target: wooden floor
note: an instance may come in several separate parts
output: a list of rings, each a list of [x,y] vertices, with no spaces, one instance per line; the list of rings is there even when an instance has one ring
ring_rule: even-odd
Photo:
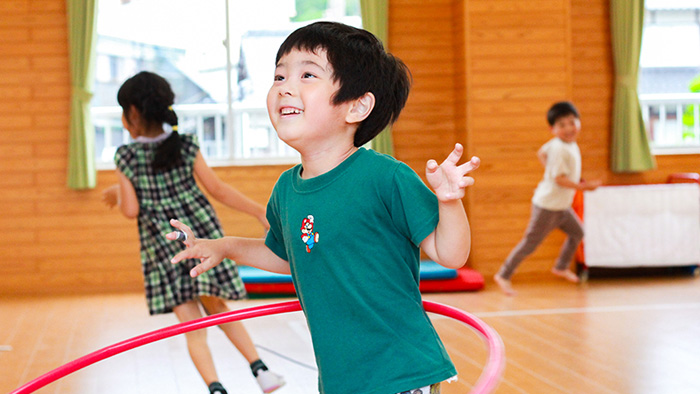
[[[505,297],[489,281],[485,290],[471,293],[426,294],[425,299],[451,305],[475,314],[495,329],[504,340],[507,360],[505,373],[495,393],[700,393],[700,280],[690,276],[661,277],[594,279],[583,285],[573,285],[555,279],[526,283],[515,278],[514,285],[519,292],[516,297]],[[107,295],[41,298],[0,298],[0,362],[0,393],[6,393],[60,365],[111,344],[176,323],[174,315],[148,317],[142,294]],[[178,336],[126,352],[93,365],[40,389],[36,393],[130,393],[163,393],[202,394],[207,393],[187,354],[183,336]],[[297,313],[250,319],[246,324],[263,358],[271,368],[284,374],[288,383],[278,394],[315,394],[316,375],[307,328],[302,315]],[[477,379],[486,360],[486,347],[481,338],[470,328],[447,318],[432,316],[459,372],[459,382],[443,385],[443,394],[466,394]],[[232,393],[259,393],[245,362],[218,329],[208,329],[210,342],[222,381]],[[231,303],[234,309],[275,302],[283,299],[258,299]]]

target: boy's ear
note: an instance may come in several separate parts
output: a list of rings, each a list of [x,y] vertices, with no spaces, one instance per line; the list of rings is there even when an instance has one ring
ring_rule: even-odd
[[[370,92],[368,92],[359,98],[353,101],[351,106],[346,116],[346,121],[349,123],[359,123],[366,119],[369,115],[373,109],[375,104],[375,96]]]

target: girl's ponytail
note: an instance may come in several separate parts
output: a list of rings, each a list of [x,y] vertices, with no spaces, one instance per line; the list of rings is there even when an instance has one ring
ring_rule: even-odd
[[[171,105],[169,106],[164,117],[166,123],[170,124],[172,128],[172,132],[170,136],[161,143],[156,150],[154,159],[152,164],[154,171],[164,171],[182,164],[182,160],[181,149],[182,145],[178,130],[178,118]]]
[[[145,123],[150,127],[159,127],[165,123],[170,124],[173,129],[173,133],[157,147],[152,165],[153,170],[164,171],[182,164],[181,140],[177,131],[178,119],[172,107],[175,96],[169,83],[162,77],[152,72],[142,71],[124,82],[117,93],[117,100],[126,115],[133,108],[137,109]]]

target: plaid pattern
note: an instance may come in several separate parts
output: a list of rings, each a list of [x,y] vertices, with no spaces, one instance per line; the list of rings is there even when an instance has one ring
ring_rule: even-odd
[[[187,260],[175,265],[170,263],[170,259],[185,247],[180,243],[167,240],[164,235],[172,230],[168,220],[175,218],[191,227],[197,238],[221,238],[223,234],[220,223],[213,208],[196,184],[193,174],[194,160],[199,149],[195,135],[181,135],[183,166],[156,173],[150,166],[158,143],[133,143],[119,147],[115,155],[116,167],[133,183],[140,206],[138,220],[145,291],[150,314],[170,313],[174,307],[203,295],[214,296],[230,300],[244,299],[247,295],[235,262],[227,259],[216,267],[194,279],[189,276],[189,271],[199,261]]]

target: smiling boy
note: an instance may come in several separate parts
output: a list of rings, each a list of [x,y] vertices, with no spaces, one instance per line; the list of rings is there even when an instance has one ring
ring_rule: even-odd
[[[420,248],[433,260],[451,269],[463,266],[470,252],[470,227],[461,199],[474,180],[466,174],[479,167],[478,157],[458,166],[464,148],[458,143],[442,165],[430,159],[426,166],[426,176],[434,194],[410,167],[392,158],[361,147],[398,118],[408,96],[411,81],[408,70],[401,61],[385,51],[381,43],[370,32],[338,23],[318,22],[295,30],[282,44],[277,55],[274,81],[267,98],[268,113],[279,138],[301,153],[301,164],[283,173],[275,185],[266,211],[271,228],[265,240],[230,237],[217,240],[195,239],[189,231],[186,250],[172,258],[174,263],[186,258],[200,258],[202,263],[191,271],[195,276],[215,265],[226,255],[241,263],[280,273],[291,273],[310,330],[319,373],[319,391],[324,394],[336,394],[439,393],[439,383],[457,375],[452,362],[422,306],[418,284]],[[176,220],[171,225],[186,232],[190,229]],[[175,232],[166,236],[174,241]]]

